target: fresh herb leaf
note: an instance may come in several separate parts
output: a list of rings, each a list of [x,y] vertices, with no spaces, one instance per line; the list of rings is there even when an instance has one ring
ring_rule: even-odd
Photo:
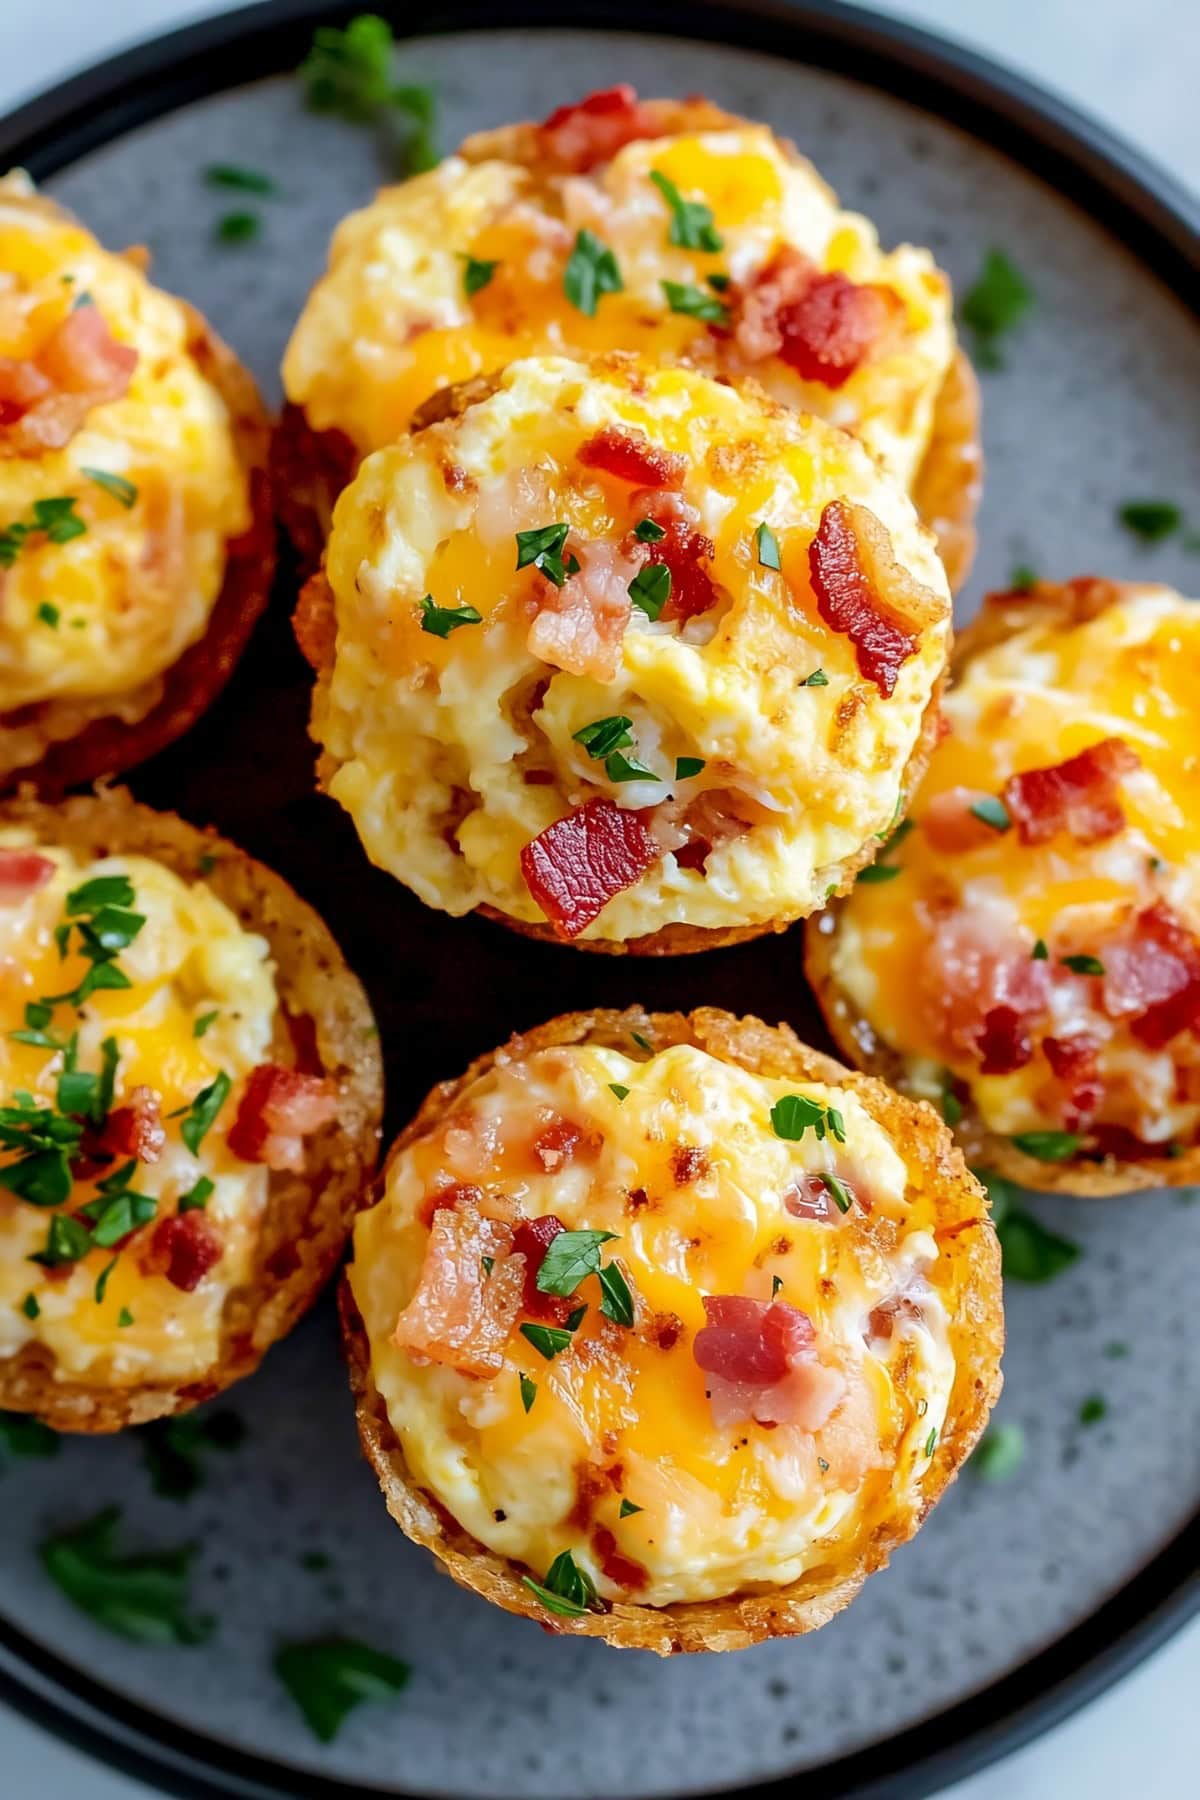
[[[932,1458],[938,1441],[938,1429],[935,1427],[931,1429],[924,1446],[924,1454],[926,1458]]]
[[[219,242],[231,245],[248,242],[257,237],[261,229],[261,221],[257,215],[244,210],[227,213],[218,220],[213,232]]]
[[[62,1447],[59,1435],[39,1419],[29,1414],[11,1411],[0,1411],[0,1443],[12,1456],[44,1459],[56,1456]]]
[[[715,253],[723,249],[723,240],[716,230],[712,210],[703,202],[685,200],[676,185],[659,170],[650,170],[650,179],[659,190],[671,211],[671,218],[668,235],[669,242],[677,247]]]
[[[115,1254],[98,1276],[93,1291],[95,1303],[98,1305],[103,1303],[109,1277],[117,1264],[119,1257]]]
[[[1036,586],[1038,578],[1035,570],[1028,565],[1018,564],[1013,567],[1010,573],[1009,583],[1011,592],[1026,593],[1030,591]]]
[[[420,172],[433,166],[438,159],[434,135],[436,104],[433,90],[427,86],[393,85],[391,78],[393,39],[391,27],[378,16],[366,14],[355,17],[344,31],[329,26],[316,29],[311,49],[299,71],[310,109],[331,114],[353,123],[398,122],[401,128],[400,163],[407,172]]]
[[[699,774],[705,768],[705,759],[694,757],[678,757],[675,763],[675,781],[689,780]]]
[[[993,1425],[984,1435],[970,1460],[970,1468],[982,1481],[999,1482],[1012,1478],[1023,1461],[1025,1452],[1025,1441],[1023,1429],[1016,1423]]]
[[[1060,959],[1063,965],[1075,973],[1088,976],[1103,976],[1105,972],[1104,964],[1095,955],[1085,954],[1066,955]]]
[[[623,1102],[631,1090],[625,1085],[618,1083],[609,1083],[609,1087],[619,1102]]]
[[[638,572],[627,588],[631,601],[652,620],[658,620],[671,591],[671,572],[665,564],[650,563]]]
[[[939,1098],[940,1108],[944,1121],[952,1128],[960,1123],[963,1115],[963,1106],[952,1086],[953,1077],[947,1070],[943,1077],[943,1087]]]
[[[772,1301],[777,1298],[784,1284],[782,1278],[777,1274],[773,1274],[772,1279],[772,1291],[771,1295]]]
[[[1003,1271],[1006,1277],[1027,1283],[1042,1284],[1055,1278],[1078,1259],[1081,1253],[1078,1245],[1046,1229],[1037,1218],[1019,1206],[1008,1204],[995,1222],[1002,1251]],[[993,1178],[989,1177],[988,1184],[994,1195]]]
[[[32,1321],[37,1319],[40,1315],[41,1310],[40,1305],[35,1294],[31,1291],[25,1297],[19,1309],[25,1317]]]
[[[578,563],[571,568],[564,562],[562,553],[570,530],[570,523],[558,522],[552,525],[516,533],[518,557],[516,566],[518,570],[531,565],[539,569],[555,586],[560,588],[564,585],[568,575],[577,571]]]
[[[597,720],[582,727],[573,734],[573,741],[580,743],[592,760],[603,759],[616,749],[628,746],[633,743],[631,718],[621,715],[614,715]]]
[[[842,1181],[834,1174],[830,1172],[822,1172],[820,1176],[823,1185],[835,1202],[840,1212],[844,1214],[849,1211],[852,1205],[852,1196]]]
[[[755,536],[757,559],[760,566],[777,571],[781,571],[781,556],[778,541],[772,529],[765,521],[756,527]]]
[[[811,687],[816,688],[829,686],[828,678],[822,668],[819,667],[800,681],[798,685],[802,687]]]
[[[785,1141],[800,1141],[807,1130],[812,1129],[819,1141],[828,1133],[840,1142],[844,1142],[844,1123],[840,1113],[804,1096],[790,1094],[782,1097],[772,1106],[770,1117],[775,1135]]]
[[[731,285],[731,276],[726,273],[710,273],[705,278],[707,285],[715,292],[719,294],[727,291]]]
[[[450,633],[459,627],[481,623],[483,618],[476,609],[468,605],[452,608],[444,608],[437,605],[429,593],[420,601],[421,615],[421,630],[444,639],[449,637]]]
[[[273,1666],[279,1679],[298,1706],[314,1735],[324,1744],[333,1741],[348,1714],[361,1703],[391,1700],[406,1687],[411,1672],[409,1664],[354,1639],[335,1638],[287,1645],[277,1651]]]
[[[626,1498],[622,1497],[619,1508],[619,1518],[624,1518],[638,1514],[644,1509],[640,1506],[630,1501]]]
[[[202,1038],[211,1026],[219,1016],[219,1009],[215,1009],[199,1016],[194,1021],[192,1034],[194,1038]]]
[[[616,1234],[607,1231],[586,1229],[560,1232],[550,1241],[536,1278],[536,1286],[541,1292],[562,1297],[572,1295],[585,1276],[598,1273],[601,1265],[600,1246],[615,1239]]]
[[[1035,942],[1031,954],[1031,960],[1044,961],[1048,959],[1048,948],[1044,939],[1038,938]]]
[[[232,1087],[231,1078],[222,1070],[212,1081],[195,1096],[180,1128],[182,1140],[193,1155],[198,1154],[200,1144],[215,1121]]]
[[[75,515],[77,500],[73,495],[36,500],[33,504],[34,530],[43,532],[51,543],[60,544],[85,534],[87,529],[86,523]]]
[[[133,1325],[134,1321],[134,1317],[131,1311],[127,1307],[123,1307],[119,1313],[117,1323],[119,1328],[126,1328]]]
[[[995,796],[986,796],[970,806],[969,810],[972,815],[1001,834],[1011,828],[1011,820],[1003,801]]]
[[[155,1217],[157,1212],[157,1199],[126,1189],[99,1197],[80,1209],[81,1215],[93,1221],[92,1241],[97,1248],[113,1248],[132,1232]]]
[[[647,517],[642,519],[634,528],[634,536],[638,541],[648,543],[661,541],[666,535],[665,528],[653,520]]]
[[[1135,500],[1124,504],[1117,509],[1118,521],[1132,533],[1146,543],[1158,543],[1178,531],[1183,523],[1182,510],[1172,502],[1153,500]]]
[[[533,1406],[537,1393],[537,1384],[523,1372],[519,1376],[520,1395],[524,1412],[528,1414]]]
[[[1011,1141],[1023,1154],[1043,1162],[1059,1162],[1069,1160],[1077,1151],[1080,1141],[1077,1135],[1064,1131],[1049,1130],[1015,1134]]]
[[[461,259],[464,265],[462,281],[465,295],[470,298],[488,286],[501,265],[499,259],[478,259],[464,253]]]
[[[179,1197],[177,1210],[181,1215],[192,1210],[199,1210],[205,1207],[214,1190],[214,1183],[209,1177],[202,1175],[191,1189]]]
[[[131,908],[135,899],[135,891],[128,875],[96,876],[67,893],[64,913],[72,919],[91,914],[112,907],[123,909]]]
[[[520,1332],[546,1361],[550,1361],[570,1346],[572,1335],[571,1331],[562,1328],[545,1326],[531,1323],[522,1323],[519,1328]]]
[[[132,1641],[156,1645],[196,1645],[211,1632],[211,1621],[190,1616],[187,1574],[196,1549],[193,1545],[126,1556],[118,1555],[114,1543],[119,1510],[110,1506],[77,1528],[47,1537],[38,1548],[43,1567],[69,1600],[107,1630]]]
[[[1088,1425],[1098,1422],[1107,1416],[1108,1406],[1106,1401],[1101,1395],[1091,1395],[1082,1402],[1079,1411],[1079,1420],[1081,1424]]]
[[[996,368],[1002,365],[996,342],[1021,321],[1033,304],[1033,293],[1023,276],[1002,250],[992,249],[986,254],[979,278],[965,296],[962,307],[963,322],[975,333],[980,361],[984,367]]]
[[[619,1325],[632,1328],[635,1320],[635,1310],[632,1292],[620,1267],[614,1261],[600,1269],[598,1278],[602,1293],[600,1310],[603,1315]]]
[[[277,193],[277,185],[273,178],[261,172],[248,168],[230,164],[212,164],[205,169],[204,178],[209,185],[221,188],[267,196]]]
[[[623,282],[613,251],[589,230],[585,228],[578,230],[572,251],[564,269],[563,290],[569,302],[588,317],[595,317],[599,297],[607,293],[617,293],[623,291]]]
[[[77,1261],[91,1249],[91,1235],[86,1224],[75,1216],[59,1213],[51,1218],[46,1247],[29,1259],[50,1268]]]
[[[1130,1353],[1130,1346],[1122,1341],[1111,1341],[1104,1346],[1104,1355],[1111,1359],[1121,1359],[1127,1357]]]
[[[661,779],[656,772],[634,758],[627,758],[621,751],[613,751],[605,760],[605,771],[609,780],[615,784],[644,780],[659,782]]]
[[[653,1053],[653,1046],[649,1039],[642,1034],[636,1031],[630,1033],[633,1042],[641,1048],[649,1052]]]
[[[663,279],[661,285],[671,312],[694,318],[701,322],[727,324],[730,319],[729,309],[725,303],[715,296],[693,285]]]
[[[856,879],[858,883],[874,884],[889,881],[900,875],[903,871],[900,865],[877,862],[867,866],[858,872]]]
[[[60,610],[50,602],[41,602],[37,608],[37,619],[52,629],[57,629],[60,621]]]
[[[571,1552],[567,1550],[559,1554],[552,1563],[541,1585],[528,1576],[522,1578],[525,1584],[551,1612],[570,1617],[579,1617],[597,1603],[595,1586],[586,1571],[578,1567]]]
[[[155,1494],[178,1501],[187,1499],[202,1486],[205,1475],[203,1456],[209,1450],[232,1452],[245,1441],[246,1428],[241,1416],[227,1408],[209,1414],[187,1413],[156,1421],[138,1429],[136,1436],[140,1439],[143,1463]]]

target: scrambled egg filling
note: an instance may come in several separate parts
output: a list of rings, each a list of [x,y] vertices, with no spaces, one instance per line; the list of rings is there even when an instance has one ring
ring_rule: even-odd
[[[334,235],[328,272],[317,285],[294,332],[283,365],[285,391],[316,429],[340,428],[363,454],[392,441],[433,391],[532,354],[590,355],[623,348],[662,364],[680,360],[737,379],[750,375],[783,402],[854,431],[906,487],[911,486],[929,445],[935,400],[955,351],[950,286],[927,251],[906,245],[884,254],[868,220],[844,211],[810,164],[789,151],[766,127],[731,120],[729,127],[629,143],[606,165],[587,175],[559,175],[490,157],[480,162],[453,155],[427,174],[381,192],[373,204],[345,220]],[[714,333],[727,283],[748,284],[784,249],[803,253],[818,269],[892,290],[900,317],[888,340],[841,387],[804,379],[777,354],[748,362],[729,333]],[[563,276],[580,230],[613,254],[621,287],[602,294],[592,315],[571,302]],[[679,236],[711,244],[714,235],[673,229],[673,208],[652,175],[666,180],[686,204],[707,208],[719,250],[677,243]],[[663,282],[688,291],[673,311]]]
[[[632,886],[612,899],[584,935],[625,940],[676,922],[720,928],[798,916],[820,903],[841,862],[889,825],[947,648],[949,603],[944,571],[911,506],[851,436],[761,403],[684,369],[653,370],[618,359],[590,367],[549,358],[513,364],[489,399],[371,456],[338,502],[326,565],[337,614],[336,666],[314,696],[313,734],[324,747],[323,782],[353,817],[368,855],[432,904],[459,915],[484,902],[525,922],[543,919],[521,872],[521,850],[555,821],[596,795],[633,809],[691,806],[709,796],[738,815],[739,827],[716,842],[702,869],[667,853]],[[570,527],[563,554],[616,551],[635,518],[634,488],[576,460],[585,443],[615,426],[686,463],[680,494],[713,547],[714,607],[681,623],[631,607],[610,677],[558,668],[530,649],[532,623],[547,586],[534,565],[517,570],[517,535],[560,522]],[[809,584],[809,548],[826,506],[838,498],[861,503],[886,527],[897,563],[927,588],[937,616],[918,632],[889,699],[860,674],[852,641],[822,621]],[[621,762],[591,754],[579,734],[612,717],[629,721]],[[779,555],[758,534],[768,527]]]
[[[1093,958],[1103,971],[1105,950],[1135,913],[1164,904],[1189,931],[1200,935],[1200,730],[1195,675],[1200,663],[1200,606],[1150,583],[1129,589],[1089,621],[1067,625],[1045,618],[972,657],[942,704],[951,729],[936,751],[910,813],[914,827],[885,859],[900,869],[894,880],[859,884],[836,914],[832,977],[880,1040],[907,1057],[910,1088],[935,1099],[953,1078],[963,1083],[987,1128],[1011,1136],[1059,1123],[1062,1098],[1041,1055],[1009,1073],[982,1074],[978,1057],[947,1048],[944,1012],[919,996],[951,976],[936,958],[950,921],[969,919],[976,939],[962,949],[956,984],[969,1009],[983,958],[1009,944],[1044,964],[1049,985],[1045,1030],[1063,1040],[1081,1032],[1095,1040],[1102,1120],[1121,1124],[1146,1143],[1187,1142],[1200,1130],[1200,1069],[1181,1066],[1193,1058],[1186,1039],[1156,1049],[1136,1040],[1122,1019],[1105,1019],[1094,990],[1103,978],[1086,959],[1074,971],[1063,958]],[[1120,781],[1121,829],[1089,844],[1062,830],[1041,844],[1023,844],[1016,829],[995,830],[966,850],[937,849],[921,824],[936,797],[959,787],[997,795],[1010,775],[1054,765],[1113,737],[1121,740],[1139,761]]]
[[[938,1275],[932,1204],[908,1190],[901,1155],[851,1092],[755,1076],[688,1045],[648,1055],[631,1041],[627,1053],[593,1044],[502,1058],[456,1102],[452,1113],[392,1160],[384,1198],[357,1221],[350,1281],[370,1339],[372,1375],[413,1475],[484,1545],[541,1575],[567,1549],[602,1594],[660,1605],[787,1583],[869,1534],[882,1518],[915,1512],[956,1373]],[[566,1228],[612,1232],[602,1254],[624,1273],[637,1311],[632,1329],[605,1318],[598,1277],[584,1277],[571,1301],[588,1310],[550,1361],[518,1327],[506,1341],[501,1370],[485,1380],[414,1358],[391,1337],[420,1277],[429,1234],[428,1198],[469,1170],[487,1197],[502,1196],[527,1219],[553,1212]],[[814,1324],[819,1357],[842,1376],[842,1400],[818,1430],[745,1421],[718,1426],[692,1349],[707,1295],[744,1296],[799,1308]],[[786,1141],[772,1129],[772,1108],[789,1093],[834,1111],[844,1135]],[[820,1219],[794,1216],[788,1199],[822,1172],[840,1171],[850,1206]],[[549,1122],[566,1120],[584,1133],[583,1146],[565,1156],[530,1154]],[[875,1311],[906,1295],[886,1326]]]
[[[225,403],[188,354],[188,323],[179,301],[153,287],[134,263],[101,248],[91,235],[50,203],[38,200],[21,177],[0,181],[0,358],[27,370],[75,308],[95,307],[114,342],[138,352],[126,393],[89,409],[65,445],[38,453],[10,453],[0,424],[0,714],[50,701],[114,701],[113,711],[134,719],[145,715],[157,696],[157,678],[203,635],[224,577],[227,543],[250,523],[249,494]],[[47,531],[32,528],[48,502],[61,519]]]
[[[0,1122],[5,1126],[0,1174],[0,1358],[37,1344],[53,1355],[55,1376],[126,1387],[147,1380],[183,1380],[217,1361],[225,1300],[252,1273],[258,1224],[267,1200],[268,1170],[235,1158],[224,1142],[248,1074],[270,1053],[277,998],[267,943],[246,930],[201,879],[188,883],[153,860],[123,853],[87,863],[65,848],[38,845],[35,851],[55,864],[52,877],[22,900],[0,902]],[[78,1162],[68,1198],[59,1206],[15,1192],[30,1150],[20,1125],[34,1107],[64,1116],[63,1070],[100,1073],[114,1044],[111,1107],[121,1109],[142,1086],[155,1094],[166,1137],[160,1157],[119,1174],[125,1158],[109,1154]],[[156,1220],[186,1213],[188,1196],[220,1243],[220,1259],[190,1293],[143,1265]],[[82,951],[83,925],[119,937],[136,932],[114,961],[128,985],[97,988],[80,1001],[37,1010],[43,998],[76,991],[92,965]],[[127,1188],[144,1201],[133,1216],[147,1220],[132,1240],[115,1242],[97,1223],[106,1196]],[[122,877],[132,889],[132,902],[115,913],[145,921],[133,928],[110,915],[97,881],[109,884]],[[90,1215],[102,1245],[78,1243],[55,1222]],[[0,832],[0,853],[32,844],[28,833],[10,828]],[[210,1122],[203,1096],[224,1093]],[[90,1151],[86,1122],[80,1156]],[[69,924],[66,955],[58,946]]]

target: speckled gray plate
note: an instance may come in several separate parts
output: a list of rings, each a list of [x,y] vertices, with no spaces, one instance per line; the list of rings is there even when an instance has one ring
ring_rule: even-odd
[[[965,1474],[918,1538],[848,1611],[814,1637],[725,1658],[660,1661],[546,1636],[458,1591],[390,1523],[358,1452],[331,1311],[326,1304],[233,1398],[249,1429],[242,1449],[209,1457],[208,1485],[185,1505],[151,1495],[135,1441],[69,1442],[53,1461],[14,1463],[0,1474],[0,1666],[51,1718],[180,1793],[450,1793],[456,1795],[661,1795],[763,1783],[805,1770],[805,1793],[917,1791],[1030,1726],[1031,1685],[1054,1686],[1117,1635],[1182,1612],[1181,1584],[1195,1557],[1182,1534],[1200,1499],[1200,1396],[1195,1347],[1200,1215],[1184,1194],[1036,1206],[1085,1253],[1053,1286],[1012,1288],[1002,1418],[1025,1426],[1027,1461],[1003,1487]],[[405,52],[405,78],[432,81],[441,95],[444,142],[623,78],[650,92],[700,92],[789,133],[884,237],[930,243],[962,290],[991,244],[1006,247],[1030,278],[1038,303],[1000,373],[985,377],[988,478],[980,557],[965,611],[1020,560],[1053,577],[1093,571],[1198,584],[1197,561],[1171,546],[1142,550],[1114,522],[1114,504],[1135,494],[1185,498],[1197,488],[1199,358],[1194,322],[1136,255],[1017,162],[879,88],[801,65],[806,43],[777,12],[735,26],[752,49],[609,32],[473,31],[413,41]],[[595,1000],[754,1007],[818,1034],[800,971],[799,938],[648,969],[525,946],[480,924],[441,921],[370,872],[333,809],[310,799],[303,679],[279,618],[267,628],[216,716],[134,783],[146,798],[216,822],[285,871],[320,905],[371,982],[388,1052],[393,1118],[507,1027]],[[275,395],[279,352],[339,216],[368,197],[381,175],[371,134],[306,115],[290,79],[213,89],[295,60],[314,8],[275,6],[271,18],[309,14],[302,30],[193,33],[185,65],[152,50],[122,68],[124,103],[160,78],[208,95],[123,133],[111,73],[72,97],[69,162],[47,185],[111,243],[147,242],[158,279],[200,305]],[[104,1636],[48,1583],[32,1550],[41,1533],[112,1501],[135,1542],[200,1541],[197,1603],[220,1619],[209,1646],[163,1653]],[[399,1702],[356,1711],[331,1747],[317,1746],[269,1668],[277,1642],[337,1630],[410,1658],[415,1674]],[[275,172],[283,184],[255,245],[217,248],[211,228],[226,204],[199,176],[216,157]],[[811,40],[821,57],[901,85],[886,42],[843,20]],[[22,122],[36,167],[63,163],[52,106]],[[961,117],[996,101],[984,78],[960,58],[948,77]],[[910,94],[938,61],[907,38]],[[1127,216],[1169,258],[1144,195]],[[1109,1407],[1101,1423],[1079,1423],[1081,1400],[1101,1392]],[[319,1549],[331,1566],[317,1574],[301,1560]]]

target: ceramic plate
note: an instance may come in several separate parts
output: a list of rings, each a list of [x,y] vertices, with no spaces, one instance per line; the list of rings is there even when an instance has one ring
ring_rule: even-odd
[[[13,1691],[54,1723],[179,1793],[260,1795],[651,1796],[767,1786],[806,1772],[805,1793],[920,1792],[1010,1743],[1111,1676],[1195,1604],[1193,1518],[1200,1495],[1200,1385],[1195,1378],[1195,1297],[1200,1288],[1200,1212],[1179,1192],[1114,1202],[1033,1201],[1038,1215],[1082,1252],[1051,1286],[1010,1285],[1007,1384],[998,1417],[1025,1428],[1025,1463],[1002,1485],[965,1473],[917,1540],[820,1634],[727,1657],[660,1661],[583,1641],[557,1641],[459,1591],[391,1524],[361,1459],[328,1303],[230,1397],[247,1430],[242,1447],[206,1456],[206,1484],[185,1502],[153,1493],[138,1438],[65,1442],[53,1459],[1,1458],[0,1655]],[[1026,273],[1037,303],[985,391],[988,476],[979,562],[962,613],[1022,562],[1055,579],[1090,570],[1200,587],[1200,565],[1181,548],[1141,548],[1114,518],[1131,495],[1186,499],[1200,464],[1200,342],[1180,292],[1187,240],[1166,196],[1042,98],[865,14],[589,5],[590,30],[560,30],[530,7],[523,28],[479,29],[481,10],[445,12],[403,48],[404,77],[437,87],[443,143],[625,78],[650,94],[701,91],[790,135],[884,238],[929,243],[964,292],[990,246],[1002,246]],[[345,816],[312,793],[312,750],[304,731],[309,680],[287,630],[287,580],[235,681],[201,727],[133,779],[139,796],[220,828],[289,877],[327,918],[370,988],[384,1037],[393,1130],[428,1087],[516,1028],[591,1003],[754,1010],[825,1042],[801,972],[801,934],[660,964],[579,956],[430,912],[365,863]],[[11,122],[7,146],[109,243],[146,242],[158,281],[195,301],[277,397],[279,354],[337,221],[384,177],[372,133],[308,115],[290,76],[318,12],[304,3],[261,8],[135,53]],[[159,1652],[104,1635],[47,1582],[34,1550],[41,1536],[115,1503],[130,1543],[197,1542],[196,1603],[219,1621],[205,1646]],[[328,1748],[313,1740],[270,1666],[279,1642],[331,1632],[360,1637],[411,1662],[411,1684],[394,1704],[358,1708]],[[200,175],[213,158],[274,172],[282,184],[255,243],[220,247],[212,231],[227,202]],[[1081,1403],[1098,1393],[1106,1415],[1082,1424]]]

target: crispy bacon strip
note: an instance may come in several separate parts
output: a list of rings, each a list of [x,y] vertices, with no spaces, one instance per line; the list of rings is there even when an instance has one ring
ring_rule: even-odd
[[[816,1431],[825,1423],[845,1393],[845,1382],[839,1372],[827,1368],[817,1359],[815,1330],[807,1314],[779,1300],[770,1303],[739,1296],[704,1296],[706,1324],[696,1335],[693,1345],[694,1360],[705,1375],[713,1422],[718,1428],[751,1420],[770,1425],[795,1424],[807,1431]]]
[[[1078,1033],[1068,1037],[1046,1037],[1040,1046],[1055,1077],[1067,1090],[1068,1112],[1063,1121],[1072,1129],[1077,1129],[1095,1113],[1103,1093],[1103,1087],[1099,1077],[1097,1040],[1085,1033]]]
[[[803,378],[839,390],[866,360],[886,342],[905,311],[902,300],[890,287],[858,284],[838,272],[822,272],[801,251],[786,247],[756,277],[740,297],[734,331],[738,350],[751,363],[776,354]]]
[[[1110,1018],[1129,1017],[1131,1034],[1151,1049],[1160,1049],[1182,1031],[1200,1031],[1200,940],[1167,904],[1160,902],[1137,913],[1127,938],[1104,945],[1103,1004]]]
[[[194,1209],[184,1213],[163,1218],[155,1225],[142,1266],[145,1272],[163,1274],[172,1285],[184,1292],[193,1292],[223,1255],[223,1244],[217,1228],[202,1209]]]
[[[133,1157],[143,1163],[152,1164],[158,1161],[166,1142],[166,1132],[162,1122],[159,1095],[148,1086],[136,1086],[130,1092],[127,1104],[110,1112],[105,1123],[101,1139],[102,1148],[119,1157]]]
[[[578,459],[584,466],[595,468],[620,480],[642,487],[657,490],[681,487],[687,472],[687,462],[683,456],[668,452],[651,442],[642,432],[613,426],[606,426],[579,448]]]
[[[304,1167],[303,1139],[333,1120],[337,1112],[337,1100],[327,1080],[271,1063],[258,1066],[251,1074],[226,1141],[233,1154],[246,1162],[261,1163],[276,1171],[302,1172]]]
[[[115,341],[104,318],[95,304],[81,304],[65,315],[30,361],[0,360],[0,446],[18,456],[38,456],[67,445],[95,406],[119,399],[127,392],[138,357],[137,349]]]
[[[582,173],[608,161],[629,142],[662,135],[663,128],[656,123],[651,112],[640,104],[635,88],[624,83],[588,94],[582,101],[557,108],[539,127],[544,155],[559,167],[574,173]]]
[[[512,1254],[513,1230],[504,1222],[482,1217],[471,1201],[462,1198],[454,1207],[441,1207],[434,1213],[419,1281],[410,1301],[397,1320],[391,1340],[418,1362],[442,1364],[482,1378],[498,1373],[503,1363],[503,1350],[521,1309],[525,1274],[525,1258]]]
[[[1001,794],[1023,845],[1042,844],[1063,830],[1085,845],[1117,834],[1126,822],[1118,796],[1120,778],[1140,766],[1140,758],[1118,737],[1106,738],[1059,764],[1029,770],[1008,778]]]
[[[597,797],[550,826],[521,850],[521,869],[530,893],[561,939],[574,939],[594,921],[611,899],[637,882],[661,857],[662,849],[638,812],[620,807],[608,799]]]
[[[0,907],[17,906],[44,886],[53,876],[56,865],[52,860],[33,851],[16,849],[0,849]]]
[[[818,531],[809,547],[809,576],[821,618],[832,630],[851,638],[860,674],[886,698],[893,693],[902,664],[919,651],[919,631],[944,615],[945,603],[915,580],[893,555],[890,537],[880,521],[865,507],[837,499],[824,507]]]
[[[1024,1066],[1032,1059],[1033,1047],[1023,1012],[1009,1003],[990,1008],[984,1016],[978,1040],[981,1074],[1007,1074]]]

